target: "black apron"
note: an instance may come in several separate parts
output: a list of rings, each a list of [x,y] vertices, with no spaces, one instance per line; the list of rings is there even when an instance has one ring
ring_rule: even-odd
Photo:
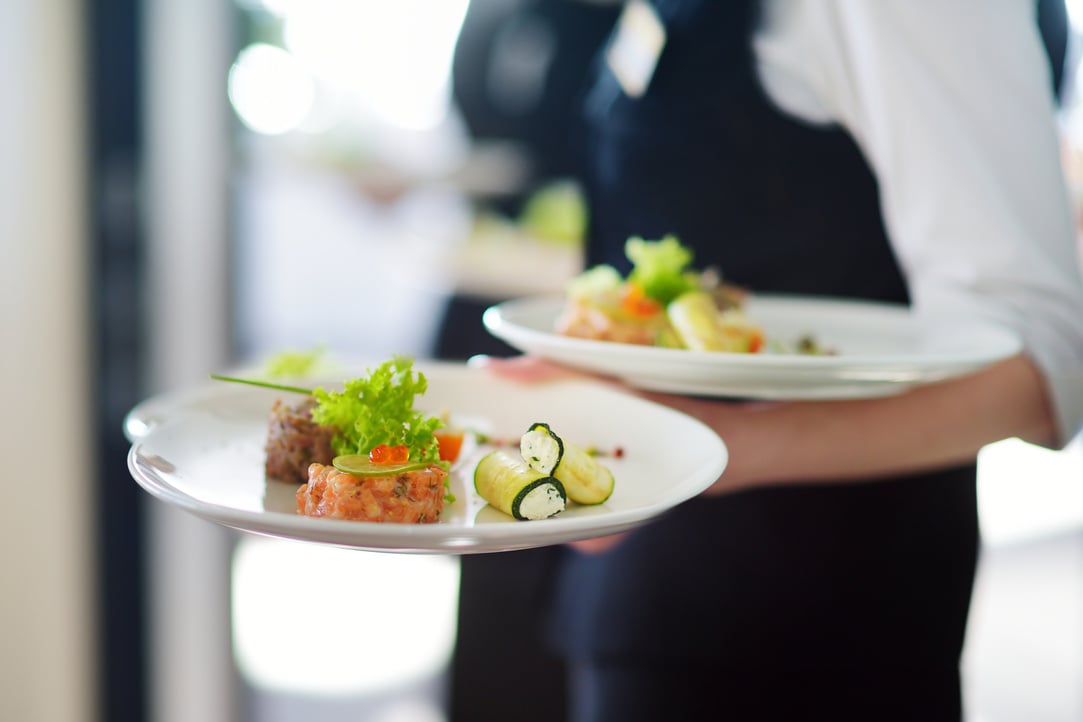
[[[959,664],[979,543],[974,465],[935,473],[866,483],[762,489],[715,499],[696,499],[630,536],[612,552],[592,557],[569,552],[560,576],[553,630],[557,646],[572,662],[588,660],[596,670],[663,670],[677,664],[690,687],[670,696],[710,719],[959,719]],[[718,266],[725,278],[755,290],[907,302],[908,290],[886,238],[875,178],[850,136],[838,127],[816,127],[778,110],[758,84],[750,42],[756,3],[687,1],[656,3],[669,35],[647,93],[637,99],[624,94],[603,64],[588,104],[593,167],[585,184],[593,223],[588,261],[628,268],[622,247],[631,234],[654,239],[673,232],[694,249],[696,267]],[[647,678],[626,674],[621,678],[638,719],[657,718],[638,689]]]
[[[576,720],[879,720],[959,720],[961,707],[958,669],[978,548],[974,466],[862,484],[768,489],[692,501],[630,536],[609,553],[591,558],[561,547],[464,558],[460,623],[451,697],[453,720],[562,719],[563,679],[550,648],[580,672],[573,683]],[[627,270],[622,246],[629,235],[656,238],[674,232],[696,249],[696,267],[718,266],[728,279],[758,290],[906,302],[908,291],[885,238],[875,179],[849,136],[839,128],[813,127],[778,110],[756,82],[750,42],[758,4],[747,0],[657,0],[670,37],[648,92],[639,101],[624,96],[603,66],[589,97],[590,173],[583,179],[593,216],[587,263],[607,262]],[[1053,61],[1053,83],[1059,88],[1067,24],[1062,0],[1041,0],[1041,28]],[[535,621],[550,597],[547,650],[534,642]]]

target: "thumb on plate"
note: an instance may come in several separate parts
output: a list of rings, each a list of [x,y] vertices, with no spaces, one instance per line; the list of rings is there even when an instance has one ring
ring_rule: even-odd
[[[505,358],[482,355],[476,355],[467,360],[467,365],[472,368],[479,368],[498,376],[511,380],[530,383],[591,377],[587,374],[535,356],[527,355]]]

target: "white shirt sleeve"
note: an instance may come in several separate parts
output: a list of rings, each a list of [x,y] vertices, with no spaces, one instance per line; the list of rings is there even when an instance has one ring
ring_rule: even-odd
[[[1029,0],[777,0],[767,5],[765,25],[755,41],[761,76],[769,95],[783,110],[814,123],[837,122],[852,134],[878,178],[883,214],[891,244],[909,284],[915,312],[926,319],[978,319],[1008,326],[1022,337],[1024,348],[1044,375],[1056,413],[1062,446],[1083,427],[1083,273],[1067,187],[1063,175],[1050,72],[1036,27],[1034,3]]]

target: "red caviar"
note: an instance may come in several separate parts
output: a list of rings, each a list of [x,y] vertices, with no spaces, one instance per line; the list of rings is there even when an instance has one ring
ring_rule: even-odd
[[[369,454],[369,460],[375,464],[400,464],[409,461],[409,449],[406,445],[390,446],[382,444],[373,448]]]

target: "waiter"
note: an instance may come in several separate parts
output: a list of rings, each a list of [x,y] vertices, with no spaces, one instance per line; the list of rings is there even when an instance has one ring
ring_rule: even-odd
[[[659,0],[627,3],[587,99],[589,166],[583,178],[593,222],[586,261],[626,267],[625,239],[675,234],[695,250],[697,267],[717,266],[729,281],[757,290],[909,303],[920,316],[1009,326],[1023,338],[1023,353],[970,377],[886,399],[758,405],[666,396],[656,398],[711,423],[730,446],[731,466],[711,491],[636,533],[561,555],[551,637],[570,669],[573,720],[960,720],[962,712],[959,665],[979,544],[974,460],[981,445],[1013,436],[1054,447],[1068,443],[1083,421],[1083,288],[1055,132],[1056,42],[1042,44],[1035,4],[1022,0],[921,3],[912,0],[846,1]]]

